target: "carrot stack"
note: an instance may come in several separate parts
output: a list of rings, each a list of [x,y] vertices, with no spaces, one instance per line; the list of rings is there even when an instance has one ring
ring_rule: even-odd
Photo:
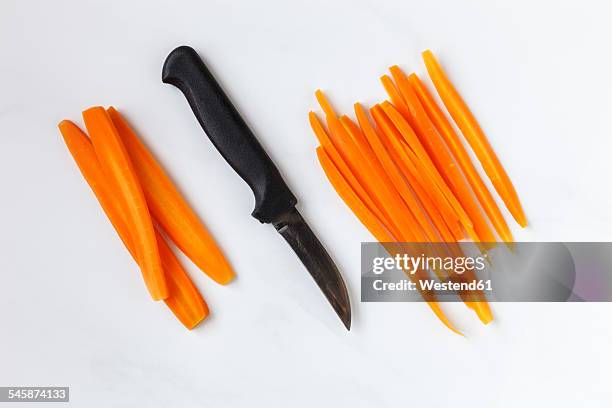
[[[72,156],[108,218],[126,247],[140,268],[146,285],[154,300],[162,300],[185,327],[191,330],[209,315],[209,310],[205,301],[153,222],[160,226],[182,251],[215,281],[224,284],[231,280],[234,274],[229,264],[206,229],[172,183],[162,168],[115,108],[93,107],[83,112],[85,124],[90,134],[90,138],[71,121],[65,120],[59,124],[59,129]]]
[[[390,68],[391,76],[383,75],[380,79],[390,99],[376,104],[369,109],[358,103],[354,105],[356,122],[345,115],[338,116],[322,92],[318,89],[315,94],[326,120],[322,123],[314,112],[309,113],[310,124],[320,143],[317,152],[318,159],[328,179],[341,198],[376,239],[383,244],[397,242],[442,242],[444,250],[455,256],[461,251],[458,246],[448,244],[470,238],[483,250],[495,245],[498,240],[512,246],[513,238],[505,219],[471,159],[460,137],[425,85],[415,74],[407,75],[397,65]],[[502,200],[519,225],[526,226],[527,222],[514,187],[474,117],[446,76],[429,50],[422,54],[429,74],[445,106],[473,150]],[[459,294],[485,325],[493,320],[489,306],[480,293]],[[444,314],[432,293],[423,294],[424,298],[441,321],[452,330],[459,333]],[[427,270],[410,277],[417,280],[427,278]],[[467,279],[474,276],[471,270],[460,279]],[[441,277],[440,271],[432,271]]]

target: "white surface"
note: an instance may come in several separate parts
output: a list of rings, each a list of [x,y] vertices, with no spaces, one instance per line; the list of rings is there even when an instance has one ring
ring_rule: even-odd
[[[518,240],[612,240],[609,128],[611,77],[609,5],[602,1],[315,1],[37,1],[2,0],[0,7],[0,168],[1,192],[0,385],[70,385],[72,407],[158,407],[331,406],[344,407],[453,406],[457,407],[574,406],[610,406],[609,378],[612,304],[495,304],[496,324],[484,328],[461,304],[448,306],[449,314],[467,334],[466,340],[443,328],[424,304],[359,304],[359,242],[372,239],[331,189],[315,159],[315,139],[307,125],[307,111],[316,108],[313,91],[321,86],[340,110],[346,113],[356,99],[369,104],[386,96],[377,79],[391,63],[424,74],[419,51],[433,48],[476,113],[518,189],[531,224],[526,231],[513,230]],[[93,104],[116,105],[133,122],[222,245],[240,278],[229,286],[220,288],[185,260],[185,264],[211,306],[213,316],[200,328],[188,334],[162,305],[149,302],[138,271],[96,203],[61,140],[55,124],[64,118],[80,121],[80,111]],[[190,44],[204,56],[285,176],[301,203],[299,208],[338,262],[349,285],[353,304],[353,331],[346,333],[298,261],[274,229],[251,218],[252,194],[207,141],[179,91],[159,81],[165,55],[179,44]]]

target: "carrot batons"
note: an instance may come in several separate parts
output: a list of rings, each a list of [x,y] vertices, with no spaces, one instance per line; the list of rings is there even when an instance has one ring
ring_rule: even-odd
[[[390,235],[376,217],[372,214],[355,193],[335,166],[323,147],[321,146],[316,149],[319,161],[325,173],[333,187],[345,203],[363,224],[374,236],[380,242],[399,242],[395,238]],[[428,299],[427,303],[435,314],[444,325],[452,331],[458,334],[464,335],[454,327],[442,310],[437,302]],[[409,275],[413,280],[419,278],[415,275]]]
[[[473,191],[501,239],[507,242],[512,242],[513,238],[508,226],[492,196],[478,173],[461,141],[452,126],[427,89],[416,74],[411,74],[408,78],[412,86],[427,114],[451,151],[472,188]]]
[[[474,230],[479,240],[486,242],[494,242],[495,238],[482,214],[480,209],[474,198],[461,173],[436,130],[403,72],[396,66],[392,66],[390,70],[410,113],[407,118],[442,176],[468,215],[474,226]]]
[[[192,260],[199,268],[218,283],[225,284],[232,280],[235,275],[227,260],[206,228],[179,192],[163,169],[117,110],[111,107],[107,110],[128,153],[137,176],[140,181],[151,215],[186,256]]]
[[[508,209],[519,225],[526,227],[527,220],[514,187],[474,116],[450,81],[430,50],[426,50],[422,54],[428,73],[444,104],[470,145],[498,193]]]
[[[62,121],[59,125],[60,131],[69,150],[82,174],[97,198],[103,210],[134,259],[139,263],[132,233],[124,217],[121,205],[115,198],[96,155],[94,148],[86,135],[75,125],[69,121]],[[189,278],[161,235],[155,231],[156,243],[158,247],[162,266],[165,274],[169,295],[164,301],[179,320],[190,330],[209,315],[209,311],[206,303]]]
[[[147,204],[141,187],[124,146],[115,127],[104,107],[93,107],[83,112],[83,118],[102,169],[111,184],[112,188],[116,190],[132,225],[133,238],[136,254],[143,273],[144,280],[151,295],[154,300],[160,300],[168,297],[168,290],[160,259],[153,226]]]

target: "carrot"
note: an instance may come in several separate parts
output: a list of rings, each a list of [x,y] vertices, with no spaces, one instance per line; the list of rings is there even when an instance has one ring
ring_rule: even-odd
[[[401,154],[407,155],[409,153],[413,155],[410,161],[414,164],[417,165],[422,176],[429,178],[432,193],[441,195],[437,201],[441,208],[445,207],[445,201],[450,206],[457,220],[468,230],[473,230],[471,221],[455,197],[437,171],[412,130],[400,113],[396,111],[390,103],[383,103],[383,105],[376,105],[371,108],[372,115],[378,126],[385,132],[390,143],[394,144],[394,148]],[[401,140],[396,136],[401,135]],[[450,223],[451,218],[447,218]],[[452,223],[447,225],[451,227]]]
[[[365,112],[359,103],[355,103],[354,108],[358,122],[372,149],[380,162],[398,190],[406,203],[411,199],[412,193],[406,182],[410,185],[419,199],[443,240],[452,240],[452,236],[445,224],[441,216],[421,186],[410,174],[406,174],[406,181],[404,180],[403,175],[381,142],[381,138],[377,131],[368,119]]]
[[[153,300],[165,299],[168,295],[168,291],[160,259],[151,218],[143,192],[126,150],[111,119],[103,107],[93,107],[83,112],[83,118],[99,161],[112,187],[125,205],[125,210],[129,219],[133,226],[133,237],[137,253],[137,257],[143,270],[143,276]]]
[[[323,147],[317,147],[317,154],[319,161],[331,184],[341,198],[363,224],[375,237],[380,243],[389,242],[397,242],[396,238],[390,235],[370,210],[367,208],[344,178],[331,159],[327,154]],[[428,299],[427,303],[438,318],[447,328],[458,334],[464,336],[461,332],[456,329],[445,315],[437,302]],[[410,275],[411,280],[417,279],[416,275]]]
[[[519,225],[523,227],[527,226],[527,221],[515,189],[509,177],[505,171],[483,131],[472,113],[450,81],[430,50],[426,50],[422,54],[428,73],[444,104],[472,148],[496,190]]]
[[[457,167],[453,159],[421,104],[405,75],[398,66],[392,66],[390,70],[404,100],[411,114],[406,118],[413,128],[442,176],[467,213],[474,226],[474,230],[480,239],[485,242],[496,242],[495,237],[488,225],[463,176]]]
[[[119,202],[114,196],[113,191],[96,156],[93,146],[88,138],[76,125],[69,121],[63,121],[58,125],[68,148],[83,176],[93,191],[105,213],[133,258],[139,263],[131,231]],[[187,328],[191,329],[208,316],[209,312],[208,306],[189,278],[161,235],[156,230],[155,234],[162,264],[167,281],[169,296],[164,300],[166,304],[176,316]]]
[[[431,94],[416,74],[411,74],[408,79],[419,99],[427,114],[453,154],[463,172],[470,184],[477,198],[500,237],[506,242],[512,242],[513,238],[508,226],[492,196],[474,166],[465,148],[453,128],[451,124],[437,104]]]
[[[211,278],[221,284],[225,284],[232,280],[235,275],[227,260],[211,235],[179,192],[161,166],[117,110],[111,107],[107,111],[127,151],[143,190],[151,215],[183,253]]]
[[[351,136],[346,130],[322,92],[318,89],[316,96],[323,110],[327,112],[326,119],[330,133],[331,144],[335,147],[343,158],[348,164],[351,171],[370,196],[388,217],[392,225],[391,230],[395,230],[397,235],[407,235],[406,241],[414,241],[414,235],[419,242],[423,233],[419,227],[425,225],[425,220],[420,219],[419,214],[414,214],[403,202],[395,189],[391,187],[391,183],[377,161],[368,159],[367,142],[363,136],[358,134]]]
[[[364,187],[369,194],[389,217],[394,225],[398,228],[401,235],[408,242],[417,242],[423,240],[419,225],[411,212],[403,203],[396,191],[390,188],[390,183],[387,179],[386,175],[378,173],[371,163],[362,156],[350,139],[339,120],[335,117],[327,116],[328,125],[333,143],[348,164],[350,169]]]
[[[451,232],[456,240],[462,239],[461,234],[456,232],[457,229],[461,231],[458,221],[458,217],[440,190],[436,187],[435,182],[427,177],[427,172],[423,171],[417,171],[416,166],[407,155],[403,145],[406,144],[400,140],[401,136],[382,111],[379,106],[370,109],[376,123],[381,132],[377,134],[387,152],[401,172],[411,185],[420,185],[422,189],[427,195],[429,199],[439,212],[447,227]],[[363,118],[365,118],[365,113],[358,113]]]
[[[405,204],[412,213],[430,241],[434,242],[439,241],[438,233],[432,226],[427,215],[416,200],[413,194],[399,174],[387,171],[393,169],[397,170],[394,166],[388,168],[382,165],[372,150],[368,141],[360,129],[347,116],[343,116],[339,119],[347,132],[352,136],[363,156],[375,169],[377,174],[384,175],[390,186],[393,186],[403,200]]]
[[[381,211],[353,174],[344,160],[334,146],[326,131],[314,112],[309,112],[309,119],[311,126],[321,145],[330,156],[335,165],[347,180],[363,202],[376,217],[382,223],[391,231],[396,230],[388,216]]]
[[[322,91],[318,88],[315,92],[316,99],[323,110],[326,116],[336,116],[336,115],[331,105],[324,95]]]

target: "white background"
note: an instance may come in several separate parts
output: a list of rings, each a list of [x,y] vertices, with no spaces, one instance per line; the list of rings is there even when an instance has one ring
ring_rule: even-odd
[[[327,183],[315,157],[316,141],[308,126],[307,111],[317,108],[313,93],[318,86],[326,91],[340,112],[347,112],[357,99],[369,105],[386,97],[378,79],[392,63],[424,75],[419,52],[431,47],[472,107],[513,180],[531,224],[527,230],[512,229],[517,240],[612,240],[610,169],[612,66],[608,1],[364,1],[65,1],[2,0],[0,7],[0,267],[0,385],[70,385],[72,407],[242,407],[246,406],[341,407],[453,406],[458,407],[573,406],[610,406],[612,304],[495,304],[496,322],[486,328],[459,303],[447,306],[448,314],[468,335],[463,339],[443,327],[424,304],[363,304],[359,303],[359,242],[373,240]],[[182,258],[211,307],[212,315],[199,329],[188,333],[162,305],[150,302],[136,267],[102,213],[63,144],[55,125],[64,118],[80,121],[81,110],[96,104],[117,106],[136,127],[217,238],[239,276],[230,286],[220,287]],[[177,89],[161,83],[161,67],[167,53],[180,44],[191,44],[208,62],[300,199],[300,210],[332,254],[347,280],[353,303],[353,330],[347,334],[293,253],[273,229],[249,217],[254,202],[247,187],[214,150]]]

